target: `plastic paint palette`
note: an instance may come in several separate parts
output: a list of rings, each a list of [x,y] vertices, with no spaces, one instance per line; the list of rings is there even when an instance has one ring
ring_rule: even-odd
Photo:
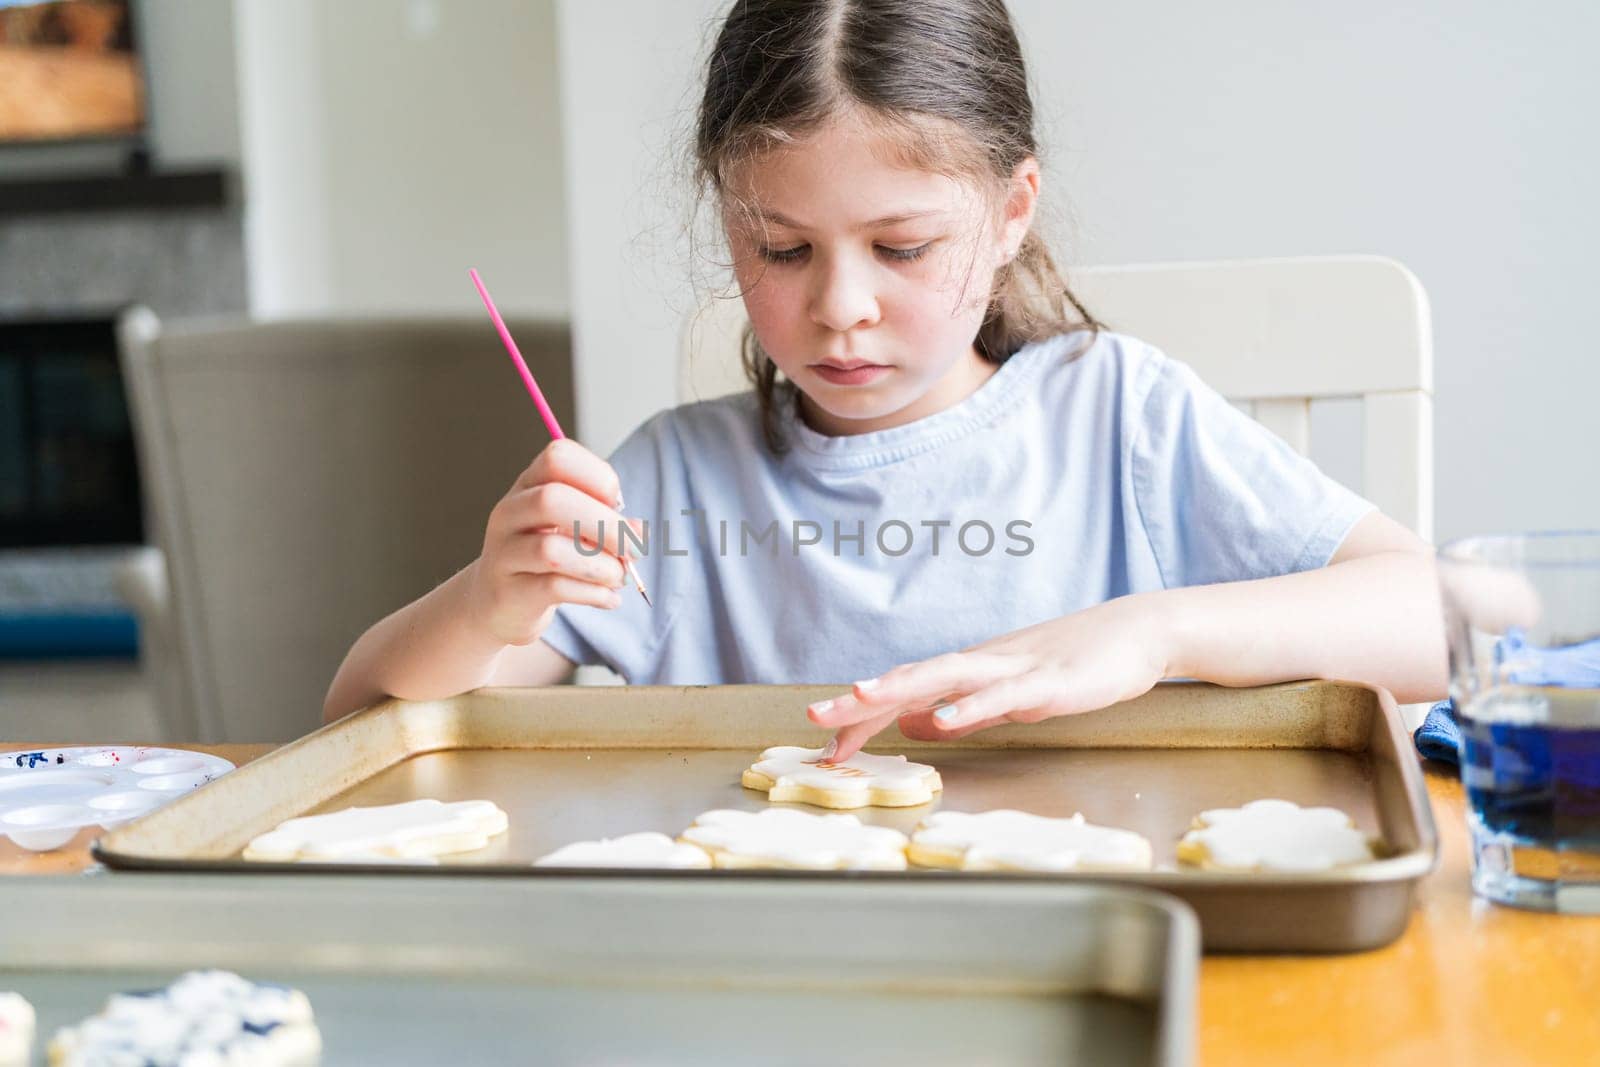
[[[66,845],[83,827],[96,826],[109,829],[147,813],[234,768],[230,761],[205,753],[158,747],[113,746],[25,750],[0,753],[0,837],[7,836],[21,849],[44,852]]]

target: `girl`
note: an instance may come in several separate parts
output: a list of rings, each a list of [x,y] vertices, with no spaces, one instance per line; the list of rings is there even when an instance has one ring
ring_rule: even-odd
[[[1324,475],[1157,350],[1102,329],[1068,289],[1032,226],[1042,185],[1023,58],[1003,0],[738,0],[711,53],[695,145],[699,176],[721,215],[735,276],[754,330],[744,352],[753,392],[662,412],[635,432],[606,463],[570,441],[545,448],[490,514],[480,557],[432,592],[375,625],[351,650],[326,699],[330,720],[386,695],[430,700],[481,686],[554,684],[577,663],[607,663],[631,683],[795,683],[860,678],[847,693],[809,708],[812,721],[837,731],[829,755],[844,760],[892,722],[913,738],[955,738],[993,724],[1087,711],[1139,695],[1163,678],[1187,677],[1240,686],[1319,676],[1383,684],[1404,702],[1442,694],[1446,661],[1427,545]],[[657,603],[621,596],[623,552],[636,558]],[[643,519],[623,532],[621,485]]]

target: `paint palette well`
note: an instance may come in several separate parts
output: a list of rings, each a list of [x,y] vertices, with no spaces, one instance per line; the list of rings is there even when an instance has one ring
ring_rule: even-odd
[[[7,836],[21,849],[44,852],[64,846],[86,826],[113,827],[130,821],[234,768],[232,762],[209,754],[177,749],[130,746],[91,746],[50,749],[22,750],[0,753],[0,836]]]

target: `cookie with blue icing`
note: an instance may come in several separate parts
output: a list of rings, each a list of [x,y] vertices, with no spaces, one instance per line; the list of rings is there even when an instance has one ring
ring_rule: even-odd
[[[35,1013],[29,1002],[17,993],[0,992],[0,1067],[24,1067],[28,1064],[35,1023]]]
[[[48,1047],[51,1067],[88,1067],[92,1065],[134,1063],[151,1067],[312,1067],[320,1060],[321,1040],[305,993],[282,986],[254,983],[225,970],[190,971],[162,990],[112,995],[101,1013],[56,1033]]]

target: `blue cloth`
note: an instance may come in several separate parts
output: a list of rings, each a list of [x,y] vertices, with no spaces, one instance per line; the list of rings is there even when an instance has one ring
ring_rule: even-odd
[[[1453,701],[1445,700],[1436,704],[1430,709],[1422,723],[1414,733],[1414,742],[1419,753],[1425,758],[1454,765],[1459,765],[1460,728],[1455,716]]]
[[[776,456],[764,446],[756,399],[750,393],[679,407],[648,420],[612,456],[632,516],[646,520],[652,537],[639,566],[657,604],[651,609],[630,591],[615,610],[563,605],[542,638],[575,663],[605,663],[632,684],[846,683],[1136,592],[1279,575],[1323,566],[1370,506],[1202,383],[1191,369],[1139,341],[1113,334],[1065,334],[1027,346],[998,368],[976,391],[953,407],[897,428],[850,436],[825,436],[785,413],[790,450]]]
[[[1521,629],[1513,627],[1498,641],[1495,651],[1497,670],[1510,684],[1575,688],[1600,688],[1600,638],[1562,647],[1546,648],[1530,645]],[[1414,742],[1420,754],[1426,758],[1459,766],[1461,733],[1453,700],[1447,700],[1434,705],[1414,734]]]
[[[0,611],[0,660],[34,660],[80,658],[134,658],[138,652],[138,628],[136,618],[126,610],[86,608],[11,612]]]

